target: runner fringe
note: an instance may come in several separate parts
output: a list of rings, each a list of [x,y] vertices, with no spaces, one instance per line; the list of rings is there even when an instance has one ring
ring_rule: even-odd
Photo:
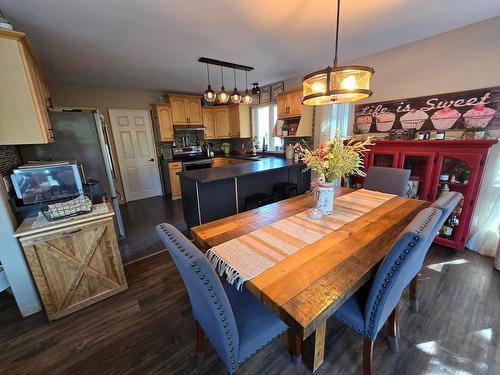
[[[227,262],[222,259],[210,249],[206,252],[206,256],[216,271],[221,277],[226,273],[226,279],[228,283],[232,285],[236,284],[236,288],[241,291],[243,283],[248,279],[243,276],[235,269],[226,263]]]

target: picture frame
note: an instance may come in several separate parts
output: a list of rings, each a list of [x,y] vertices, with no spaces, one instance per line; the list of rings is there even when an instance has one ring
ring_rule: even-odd
[[[275,102],[277,99],[278,94],[284,92],[284,82],[282,81],[271,85],[271,101]]]
[[[446,132],[444,131],[438,131],[436,134],[436,139],[439,140],[444,140],[445,138],[445,136]]]
[[[264,86],[266,87],[262,87],[260,91],[260,103],[269,103],[271,100],[271,86]]]
[[[255,105],[256,105],[260,104],[260,95],[258,92],[257,94],[253,94],[252,97],[252,103],[250,104]]]

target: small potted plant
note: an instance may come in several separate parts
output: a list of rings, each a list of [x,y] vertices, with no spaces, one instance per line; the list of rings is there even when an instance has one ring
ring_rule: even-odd
[[[368,151],[367,146],[371,145],[371,136],[362,141],[351,138],[345,142],[342,138],[338,129],[337,130],[334,137],[328,141],[326,145],[321,144],[316,150],[310,150],[304,142],[305,148],[298,143],[294,146],[300,158],[306,165],[306,170],[310,170],[318,173],[318,180],[312,187],[316,194],[316,207],[324,216],[333,213],[334,191],[334,184],[335,180],[353,175],[357,175],[363,177],[366,175],[363,170],[364,164],[362,153]]]
[[[282,132],[282,136],[284,137],[288,136],[289,126],[286,122],[284,122],[281,128]]]
[[[462,138],[467,139],[483,139],[487,137],[488,133],[485,129],[484,127],[471,127],[466,129],[462,135]]]

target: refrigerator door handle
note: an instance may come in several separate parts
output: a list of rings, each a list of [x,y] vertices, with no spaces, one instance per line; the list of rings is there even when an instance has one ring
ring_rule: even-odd
[[[114,160],[113,161],[113,156],[111,151],[109,138],[107,126],[102,115],[100,115],[100,121],[102,128],[105,143],[106,149],[106,155],[110,163],[111,171],[112,175],[115,180],[117,179]]]

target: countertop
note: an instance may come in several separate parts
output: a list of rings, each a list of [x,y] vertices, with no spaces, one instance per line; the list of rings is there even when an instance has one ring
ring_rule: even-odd
[[[264,158],[255,160],[247,156],[230,155],[229,158],[237,158],[241,159],[252,160],[252,162],[241,164],[229,165],[221,167],[201,169],[182,172],[178,173],[181,178],[188,178],[203,183],[254,174],[276,169],[286,168],[297,165],[305,165],[301,162],[296,163],[292,160],[288,160],[281,157],[271,156],[267,156]]]

